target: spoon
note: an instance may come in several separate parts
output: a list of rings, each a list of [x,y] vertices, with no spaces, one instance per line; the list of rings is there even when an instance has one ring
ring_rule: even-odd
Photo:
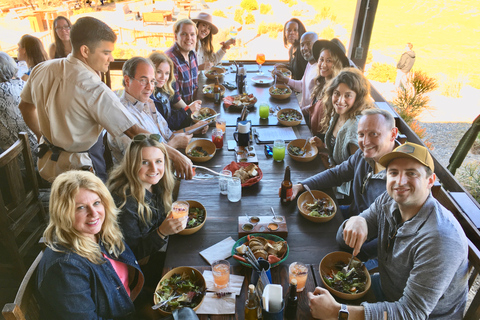
[[[304,188],[309,192],[312,197],[314,201],[314,204],[316,204],[319,200],[315,198],[315,197],[308,186],[309,185],[303,185]]]
[[[306,141],[304,145],[300,150],[300,151],[299,155],[301,156],[305,155],[306,151],[305,150],[306,147],[309,142],[309,139],[306,139]]]
[[[275,222],[281,222],[283,221],[283,217],[277,217],[273,208],[274,207],[270,207],[271,210],[274,216],[274,218],[272,220]]]

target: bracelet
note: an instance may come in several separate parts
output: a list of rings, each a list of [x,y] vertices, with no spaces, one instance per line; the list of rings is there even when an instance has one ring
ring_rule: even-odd
[[[191,108],[187,105],[184,109],[184,111],[186,111],[190,109]]]
[[[157,232],[164,240],[169,236],[167,236],[160,232],[160,231],[157,227]]]

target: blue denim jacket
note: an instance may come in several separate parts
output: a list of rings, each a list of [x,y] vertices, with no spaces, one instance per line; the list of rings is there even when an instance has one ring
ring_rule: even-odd
[[[102,252],[111,258],[125,263],[128,265],[131,296],[129,296],[118,276],[109,261],[105,259],[101,265],[95,264],[73,252],[61,247],[64,252],[56,252],[49,248],[46,249],[38,267],[37,280],[37,286],[39,293],[39,302],[41,313],[41,319],[80,319],[84,320],[91,319],[135,319],[135,309],[132,301],[136,298],[143,286],[144,277],[132,252],[128,246],[118,259],[110,256],[101,243],[100,245]]]

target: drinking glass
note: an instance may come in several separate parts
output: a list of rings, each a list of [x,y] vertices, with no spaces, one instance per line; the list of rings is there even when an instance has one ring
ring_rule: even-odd
[[[229,33],[230,37],[234,40],[235,40],[238,33],[237,29],[235,28],[233,28]]]
[[[270,108],[268,104],[265,103],[261,103],[259,107],[259,115],[261,119],[268,119],[270,111]]]
[[[256,61],[259,67],[257,75],[263,75],[263,72],[261,70],[262,65],[265,61],[265,55],[262,53],[258,53],[256,56]]]
[[[228,189],[228,182],[231,178],[232,176],[232,172],[229,170],[222,170],[221,174],[222,174],[219,178],[219,189],[221,194],[223,195],[227,195]]]
[[[229,201],[232,202],[237,202],[241,200],[241,195],[242,191],[241,182],[240,178],[236,177],[232,177],[232,178],[228,180],[227,187],[227,196]]]
[[[227,287],[228,287],[229,282],[230,268],[230,264],[228,261],[224,260],[218,260],[212,263],[212,271],[214,282],[214,284],[215,288],[219,289],[223,289]]]
[[[223,148],[224,141],[223,137],[223,133],[225,133],[220,129],[214,128],[212,131],[212,141],[215,145],[217,149],[219,149]]]
[[[189,205],[187,201],[175,201],[172,205],[172,217],[173,219],[177,219],[188,215],[189,209]],[[185,225],[186,227],[187,220],[186,218],[185,221]]]
[[[224,134],[226,130],[226,120],[220,117],[217,117],[216,122],[216,128],[222,130]]]
[[[283,160],[285,156],[285,141],[281,139],[279,139],[274,141],[273,152],[273,159],[278,162],[284,161]]]
[[[298,262],[293,262],[289,267],[289,282],[290,284],[292,279],[296,279],[297,281],[297,292],[300,292],[304,290],[308,275],[308,269],[305,265],[305,264]]]

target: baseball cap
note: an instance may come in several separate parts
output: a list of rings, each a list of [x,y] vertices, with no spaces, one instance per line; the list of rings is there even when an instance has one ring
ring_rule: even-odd
[[[396,148],[391,152],[383,156],[379,160],[379,162],[382,166],[387,167],[389,163],[393,160],[397,158],[411,158],[416,160],[425,166],[429,168],[434,172],[434,163],[429,151],[426,147],[410,142],[406,142],[406,143]]]

